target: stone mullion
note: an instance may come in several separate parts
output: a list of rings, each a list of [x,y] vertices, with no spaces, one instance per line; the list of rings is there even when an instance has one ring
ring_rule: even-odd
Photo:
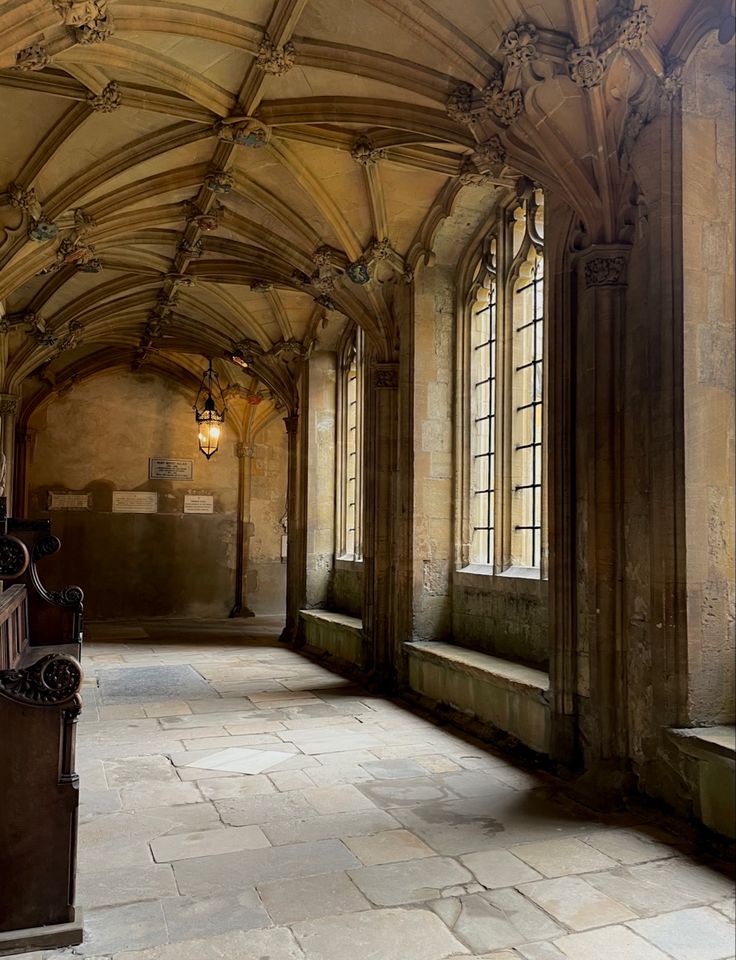
[[[513,414],[514,408],[513,385],[513,286],[510,276],[513,259],[513,209],[502,212],[502,225],[498,234],[496,299],[497,303],[496,340],[495,465],[494,489],[494,570],[499,572],[507,568],[511,563],[512,529],[512,516]]]
[[[630,248],[618,245],[594,246],[578,259],[581,282],[577,345],[577,431],[578,550],[577,564],[579,648],[589,653],[589,685],[580,692],[587,696],[587,709],[581,720],[585,745],[585,760],[598,791],[619,790],[626,778],[628,750],[627,644],[623,620],[625,597],[624,568],[624,532],[626,521],[623,432],[625,397],[626,267]]]
[[[398,382],[399,366],[395,363],[375,363],[370,366],[365,444],[364,527],[364,599],[363,628],[372,648],[374,673],[384,684],[393,685],[396,679],[396,658],[394,648],[396,640],[397,527],[399,522],[398,489],[398,451],[399,399]]]

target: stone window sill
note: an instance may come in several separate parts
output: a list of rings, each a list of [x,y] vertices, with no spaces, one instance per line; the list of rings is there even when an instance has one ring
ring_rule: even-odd
[[[335,569],[346,571],[358,571],[362,570],[363,562],[362,558],[344,557],[337,557],[335,560]]]

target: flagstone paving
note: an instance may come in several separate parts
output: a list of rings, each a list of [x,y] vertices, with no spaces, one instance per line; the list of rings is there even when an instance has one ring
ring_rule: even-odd
[[[607,818],[572,802],[554,777],[521,767],[514,759],[356,686],[276,641],[282,624],[270,617],[246,621],[91,625],[84,653],[87,681],[78,735],[78,766],[81,782],[78,903],[84,910],[86,938],[78,947],[22,955],[28,960],[469,960],[734,960],[734,886],[727,865],[698,850],[677,823],[644,806]]]

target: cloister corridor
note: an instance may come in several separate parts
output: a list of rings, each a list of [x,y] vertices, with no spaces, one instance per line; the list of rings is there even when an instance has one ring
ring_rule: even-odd
[[[728,868],[654,805],[636,804],[624,812],[605,816],[572,802],[559,780],[400,703],[370,693],[279,642],[280,619],[259,617],[245,621],[155,621],[132,624],[89,624],[84,652],[85,686],[77,742],[81,789],[77,904],[84,910],[85,942],[77,947],[23,955],[28,960],[378,960],[726,960],[733,957],[734,888]]]

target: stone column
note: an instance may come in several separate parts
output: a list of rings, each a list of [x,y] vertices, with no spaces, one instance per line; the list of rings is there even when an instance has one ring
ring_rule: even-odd
[[[303,461],[305,447],[301,434],[303,427],[299,414],[295,413],[283,418],[286,427],[288,443],[288,476],[287,499],[288,534],[287,551],[286,623],[280,638],[281,642],[296,642],[299,635],[299,612],[305,604],[306,576],[306,538],[304,501],[305,497],[304,484],[305,471]]]
[[[577,506],[577,576],[578,692],[582,704],[580,720],[583,752],[587,773],[580,785],[600,802],[614,801],[629,785],[628,698],[625,610],[625,572],[624,545],[626,514],[624,455],[624,429],[626,378],[626,275],[629,247],[621,245],[594,245],[578,258],[577,365],[576,392],[577,434],[576,466]]]
[[[235,445],[238,462],[238,505],[236,539],[235,595],[234,604],[229,616],[233,618],[255,616],[254,612],[247,606],[246,588],[248,572],[249,545],[252,525],[249,521],[250,511],[250,466],[253,456],[253,447],[240,442]],[[249,464],[246,468],[246,459]]]
[[[396,684],[396,668],[399,658],[397,646],[400,642],[397,627],[397,533],[400,520],[398,505],[398,484],[399,364],[378,362],[371,365],[368,395],[368,414],[366,426],[364,508],[364,596],[363,629],[371,643],[374,673],[383,686],[390,687]]]
[[[15,426],[20,403],[20,396],[13,394],[2,393],[0,397],[0,414],[2,425],[2,451],[4,458],[4,489],[2,493],[6,498],[8,514],[12,514],[13,506],[13,475],[15,460]]]

